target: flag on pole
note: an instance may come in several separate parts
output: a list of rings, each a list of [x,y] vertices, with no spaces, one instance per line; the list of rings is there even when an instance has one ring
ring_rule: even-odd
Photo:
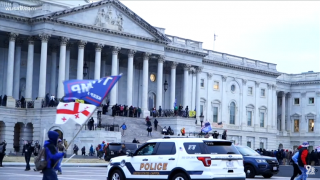
[[[223,126],[222,122],[218,122],[220,123],[213,123],[213,127],[218,128],[222,128]]]
[[[98,80],[72,80],[64,81],[64,87],[65,95],[63,99],[64,101],[80,99],[85,101],[85,102],[98,106],[100,106],[102,102],[107,95],[113,87],[121,77],[122,76],[121,74],[117,76],[110,76],[102,78]]]
[[[83,125],[92,114],[96,108],[96,106],[92,105],[75,102],[64,103],[60,102],[57,107],[57,111],[55,124],[64,124],[70,119],[74,120],[77,124]]]
[[[212,129],[210,122],[206,121],[208,122],[205,122],[205,123],[201,129],[202,132],[207,133],[211,131]]]

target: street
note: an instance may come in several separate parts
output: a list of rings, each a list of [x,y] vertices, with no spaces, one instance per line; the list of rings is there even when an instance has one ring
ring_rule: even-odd
[[[105,180],[106,176],[105,171],[106,167],[63,167],[62,172],[63,170],[63,174],[58,176],[58,180]],[[27,180],[41,180],[43,175],[38,172],[30,171],[24,171],[24,167],[3,167],[5,168],[0,168],[0,179],[3,180],[22,180],[20,179]],[[284,180],[289,178],[287,177],[273,177],[269,179],[278,180]],[[255,176],[257,177],[253,179],[255,180],[262,180],[265,179],[261,176]],[[316,178],[307,178],[310,179],[318,179]]]

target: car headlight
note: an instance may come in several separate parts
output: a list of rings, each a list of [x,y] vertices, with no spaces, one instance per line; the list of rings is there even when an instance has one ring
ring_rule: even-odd
[[[266,163],[266,160],[262,159],[255,159],[257,163]]]

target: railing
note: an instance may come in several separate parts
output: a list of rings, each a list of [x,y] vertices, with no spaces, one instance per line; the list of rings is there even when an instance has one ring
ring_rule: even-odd
[[[153,117],[181,117],[190,118],[194,118],[195,116],[190,117],[188,112],[187,114],[185,110],[181,110],[167,109],[162,109],[161,113],[161,115],[159,110],[155,110],[155,111],[150,110],[150,116]]]
[[[306,72],[308,73],[294,74],[283,74],[277,78],[277,80],[290,81],[305,81],[320,80],[320,73],[318,72]]]
[[[269,69],[275,71],[276,71],[276,64],[264,62],[262,61],[250,59],[243,57],[232,55],[224,53],[216,52],[217,51],[208,50],[204,49],[203,52],[208,54],[205,59],[209,60],[213,60],[224,61],[233,64],[240,65],[244,66],[257,68],[264,69]]]
[[[168,39],[170,39],[172,42],[172,44],[182,45],[182,46],[195,48],[198,49],[202,49],[202,42],[186,39],[174,36],[168,35],[166,35]]]

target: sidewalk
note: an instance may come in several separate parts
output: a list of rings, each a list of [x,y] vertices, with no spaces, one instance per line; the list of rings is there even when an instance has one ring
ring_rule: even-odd
[[[106,167],[109,163],[105,162],[107,163],[62,163],[62,167]],[[9,166],[21,167],[25,167],[26,165],[26,163],[18,162],[3,162],[3,165],[4,167]],[[35,163],[31,162],[30,163],[31,168],[33,168]]]

